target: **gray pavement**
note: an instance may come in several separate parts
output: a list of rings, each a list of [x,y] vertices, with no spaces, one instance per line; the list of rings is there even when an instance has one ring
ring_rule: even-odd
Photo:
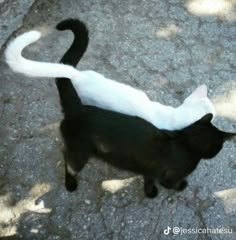
[[[74,193],[67,193],[64,187],[64,171],[61,150],[62,142],[58,133],[58,124],[61,118],[58,94],[53,79],[44,79],[28,78],[12,72],[4,62],[3,51],[8,41],[19,33],[34,28],[39,28],[44,31],[46,36],[25,51],[24,55],[38,60],[57,62],[71,43],[72,35],[66,32],[60,33],[54,30],[56,23],[68,17],[78,17],[87,23],[90,31],[90,42],[88,50],[77,68],[96,70],[106,76],[142,89],[154,100],[176,106],[197,86],[204,83],[209,86],[209,94],[217,109],[217,117],[214,122],[219,128],[230,131],[236,131],[236,35],[235,14],[236,0],[208,0],[110,0],[32,0],[28,1],[0,0],[0,149],[0,239],[33,239],[87,240],[131,240],[194,239],[230,240],[236,239],[236,141],[226,143],[220,154],[212,161],[202,161],[196,170],[189,178],[189,187],[182,194],[161,189],[159,196],[152,200],[144,197],[142,179],[128,172],[120,171],[93,158],[79,176],[79,189]],[[200,228],[233,230],[230,234],[180,234],[173,234],[173,227],[178,227],[182,230]],[[167,236],[163,232],[168,226],[172,229]]]

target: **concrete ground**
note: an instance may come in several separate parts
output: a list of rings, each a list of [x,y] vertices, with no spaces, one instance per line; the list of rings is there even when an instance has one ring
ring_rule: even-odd
[[[45,37],[35,44],[27,48],[25,55],[36,60],[57,62],[71,43],[72,35],[68,32],[59,33],[54,28],[58,22],[69,17],[78,17],[88,24],[90,32],[90,42],[88,50],[78,67],[80,69],[92,69],[118,81],[128,83],[143,90],[153,99],[176,107],[197,86],[204,83],[209,86],[209,95],[217,108],[217,117],[214,122],[219,128],[229,131],[236,131],[236,51],[235,0],[129,0],[125,1],[117,0],[0,0],[0,173],[0,239],[49,240],[55,239],[66,240],[131,240],[194,239],[230,240],[236,239],[236,141],[228,142],[215,159],[201,162],[196,170],[189,178],[189,187],[181,193],[161,189],[159,197],[151,200],[144,197],[142,179],[128,172],[120,171],[93,158],[79,176],[79,189],[73,193],[66,192],[64,185],[64,176],[63,159],[61,152],[61,140],[58,133],[58,124],[61,118],[58,94],[53,79],[43,79],[29,78],[12,72],[4,62],[4,49],[10,39],[20,33],[33,28],[39,28],[45,33]],[[196,228],[209,231],[205,234],[193,234]],[[168,235],[163,234],[165,229],[170,231]],[[230,233],[215,233],[222,231]]]

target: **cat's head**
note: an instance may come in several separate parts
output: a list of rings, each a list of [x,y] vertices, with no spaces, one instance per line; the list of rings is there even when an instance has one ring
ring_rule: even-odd
[[[200,157],[204,159],[209,159],[214,157],[219,153],[223,146],[224,142],[231,139],[236,136],[236,133],[231,133],[222,131],[213,126],[211,122],[213,115],[211,114],[207,114],[199,120],[193,124],[183,130],[184,135],[187,136],[187,143],[190,148]]]
[[[184,101],[182,106],[186,107],[187,108],[194,109],[195,115],[198,114],[199,116],[203,116],[208,113],[212,113],[214,117],[215,113],[215,109],[212,103],[208,97],[207,94],[207,86],[204,84],[196,88]]]

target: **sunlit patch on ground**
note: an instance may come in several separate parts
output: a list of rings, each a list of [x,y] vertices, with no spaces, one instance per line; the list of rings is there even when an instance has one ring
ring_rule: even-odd
[[[216,16],[230,20],[232,20],[236,19],[236,17],[234,9],[236,4],[236,0],[191,0],[187,1],[186,7],[189,12],[194,15],[201,16]]]
[[[132,178],[128,178],[120,180],[116,179],[117,180],[113,179],[115,180],[109,180],[103,181],[101,185],[103,190],[108,191],[112,193],[115,193],[120,190],[124,188],[129,186],[136,178],[137,180],[137,177],[130,177]]]
[[[58,135],[59,135],[59,129],[60,123],[58,122],[54,122],[56,123],[49,124],[39,129],[37,129],[36,134],[50,134],[54,133]]]
[[[170,25],[166,27],[160,28],[156,33],[157,37],[164,38],[169,38],[173,37],[180,32],[181,32],[181,29],[175,25],[173,24]]]
[[[43,200],[39,201],[36,205],[36,201],[42,196],[49,192],[51,188],[49,184],[45,183],[40,183],[42,184],[37,184],[30,190],[29,195],[28,197],[15,203],[14,200],[13,193],[8,193],[4,195],[0,196],[0,207],[1,211],[0,218],[0,237],[7,236],[11,236],[16,234],[17,232],[17,224],[21,216],[22,215],[27,212],[43,213],[47,213],[51,212],[51,209],[47,208],[45,208]]]
[[[216,196],[222,200],[223,201],[226,213],[230,213],[234,211],[236,211],[236,188],[230,188],[232,189],[227,189],[222,191],[216,192],[215,191],[215,196]]]
[[[48,25],[42,25],[38,26],[32,29],[32,28],[27,31],[35,30],[40,32],[41,34],[40,38],[35,43],[30,46],[30,51],[32,52],[36,52],[36,53],[41,51],[41,49],[44,49],[46,38],[52,31],[51,27]]]
[[[52,31],[50,27],[51,26],[46,25],[42,25],[42,26],[36,28],[36,30],[41,32],[42,36],[43,37],[47,35]]]
[[[231,90],[227,95],[216,97],[217,98],[213,99],[214,105],[216,109],[217,115],[220,116],[228,118],[232,120],[236,120],[236,90]]]

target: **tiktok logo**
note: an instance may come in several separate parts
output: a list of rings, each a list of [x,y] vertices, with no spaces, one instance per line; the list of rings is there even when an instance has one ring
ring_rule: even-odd
[[[164,230],[164,234],[167,235],[170,233],[171,229],[169,226]]]

